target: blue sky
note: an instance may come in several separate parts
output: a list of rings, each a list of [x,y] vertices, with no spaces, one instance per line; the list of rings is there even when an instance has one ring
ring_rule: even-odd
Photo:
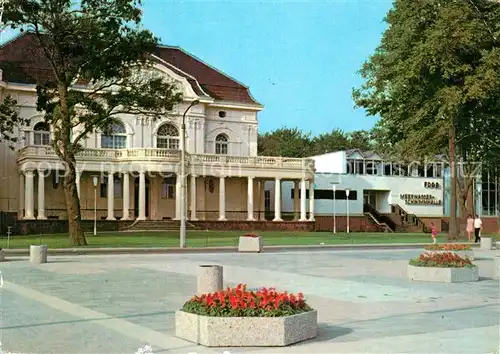
[[[163,44],[179,46],[250,87],[251,94],[266,107],[259,115],[259,131],[269,131],[283,126],[296,127],[317,134],[337,128],[347,131],[371,128],[376,121],[375,117],[366,117],[364,110],[354,108],[350,90],[362,82],[356,72],[377,46],[385,27],[383,18],[393,3],[389,1],[364,1],[356,0],[334,1],[236,1],[196,1],[144,0],[144,25],[158,36]],[[3,39],[9,38],[8,32]]]

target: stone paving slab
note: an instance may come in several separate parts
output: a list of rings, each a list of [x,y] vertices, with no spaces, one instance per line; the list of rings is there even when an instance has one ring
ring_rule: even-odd
[[[500,342],[500,283],[492,278],[494,251],[482,253],[478,263],[482,279],[477,283],[441,284],[409,282],[405,276],[406,261],[419,252],[415,250],[371,250],[327,250],[253,254],[221,253],[85,256],[61,256],[49,258],[50,263],[34,266],[22,257],[18,260],[0,264],[3,280],[1,337],[4,351],[22,353],[135,353],[139,347],[150,344],[154,353],[221,353],[225,350],[236,353],[461,353],[493,353]],[[174,313],[196,290],[196,267],[202,264],[224,264],[226,286],[245,281],[250,286],[270,286],[304,293],[312,306],[318,310],[320,325],[318,338],[287,348],[203,348],[174,337]]]

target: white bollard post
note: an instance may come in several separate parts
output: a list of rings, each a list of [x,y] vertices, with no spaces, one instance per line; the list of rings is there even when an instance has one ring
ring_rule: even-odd
[[[223,289],[223,267],[219,265],[200,265],[198,269],[197,288],[197,295],[216,292]]]
[[[481,237],[480,245],[480,249],[483,250],[491,250],[492,248],[492,238],[490,237]]]
[[[47,262],[47,249],[48,249],[47,245],[31,245],[30,248],[30,262],[36,264],[48,263]]]

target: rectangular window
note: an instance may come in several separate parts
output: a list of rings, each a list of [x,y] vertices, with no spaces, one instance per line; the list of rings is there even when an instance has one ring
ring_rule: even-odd
[[[101,148],[112,149],[122,149],[126,148],[126,136],[120,135],[101,135]]]
[[[333,190],[327,189],[328,190],[323,190],[319,189],[314,191],[314,198],[318,200],[333,200],[334,198]],[[335,199],[338,200],[347,200],[347,195],[346,190],[336,190],[335,193]],[[351,190],[350,190],[348,199],[351,200],[357,200],[357,191]]]
[[[295,190],[293,189],[291,189],[291,199],[294,199],[295,197]],[[306,189],[306,199],[309,199],[309,189]],[[301,190],[299,187],[299,194],[298,192],[299,196],[299,200],[301,197]]]
[[[228,145],[224,143],[216,143],[216,149],[215,153],[217,154],[221,154],[226,155],[228,154]]]
[[[269,190],[265,190],[264,200],[265,204],[265,209],[266,211],[270,210],[271,204],[271,191]]]
[[[113,197],[116,198],[121,198],[123,197],[123,193],[122,182],[120,176],[115,175],[114,178],[113,193],[114,193]],[[103,198],[107,198],[108,188],[108,176],[106,175],[101,175],[100,192],[100,197]]]
[[[175,199],[175,187],[176,181],[175,177],[167,177],[169,178],[164,178],[162,185],[162,199]]]
[[[356,174],[365,174],[365,171],[364,160],[356,160]]]
[[[34,145],[41,146],[45,146],[50,144],[50,133],[46,132],[34,132]]]

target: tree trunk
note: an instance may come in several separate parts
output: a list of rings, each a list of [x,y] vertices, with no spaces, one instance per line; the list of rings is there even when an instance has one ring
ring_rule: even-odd
[[[85,246],[87,243],[81,223],[81,213],[80,202],[76,185],[76,168],[75,170],[76,163],[74,155],[65,156],[64,164],[65,162],[66,171],[63,184],[67,209],[70,240],[71,246]]]
[[[456,213],[457,209],[457,176],[455,146],[455,127],[453,121],[450,128],[449,137],[449,147],[450,169],[450,182],[451,186],[450,201],[450,209],[449,226],[448,241],[456,239],[457,231],[457,217]]]
[[[68,93],[67,86],[61,82],[58,87],[60,103],[60,121],[61,121],[59,146],[58,148],[59,154],[65,165],[65,175],[63,184],[68,216],[68,223],[70,239],[70,244],[74,246],[85,246],[87,243],[81,223],[81,217],[80,202],[76,185],[76,161],[71,139],[71,131],[72,127],[71,120],[71,115],[68,106]]]

